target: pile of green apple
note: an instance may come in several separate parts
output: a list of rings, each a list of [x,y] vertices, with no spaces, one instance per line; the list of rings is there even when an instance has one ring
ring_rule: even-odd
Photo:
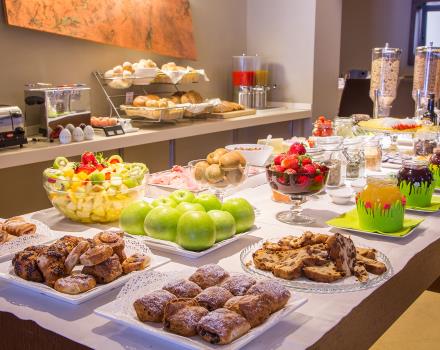
[[[168,196],[161,196],[149,203],[143,200],[131,204],[122,211],[120,218],[120,228],[129,233],[135,235],[147,235],[152,238],[174,242],[178,244],[185,249],[193,251],[200,251],[210,248],[216,243],[232,237],[237,234],[247,231],[254,225],[255,215],[252,205],[243,198],[234,198],[227,200],[223,203],[213,194],[203,193],[196,196],[188,190],[176,190]]]

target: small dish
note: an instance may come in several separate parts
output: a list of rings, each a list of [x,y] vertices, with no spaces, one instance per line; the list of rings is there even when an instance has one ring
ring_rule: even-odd
[[[360,192],[365,188],[366,184],[366,179],[362,178],[358,179],[357,179],[351,182],[351,187],[356,194]]]
[[[346,204],[350,202],[352,198],[353,194],[353,190],[352,189],[347,187],[342,187],[344,188],[334,189],[326,189],[327,192],[331,198],[332,202],[336,204]]]

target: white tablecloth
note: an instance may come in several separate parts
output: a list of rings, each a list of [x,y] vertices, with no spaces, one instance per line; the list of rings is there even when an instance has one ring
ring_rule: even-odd
[[[71,305],[0,282],[0,311],[13,313],[19,318],[34,321],[43,327],[92,348],[107,349],[176,349],[172,345],[162,340],[146,336],[137,331],[131,330],[93,314],[93,310],[99,306],[109,302],[115,298],[119,290],[112,291],[101,297],[78,306]],[[307,303],[280,323],[249,344],[245,349],[304,349],[313,344],[335,325],[375,289],[356,292],[333,294],[320,294],[298,293],[304,295],[309,299]],[[158,252],[154,253],[170,257],[173,261],[157,269],[161,271],[170,271],[182,269],[182,265],[197,266],[209,263],[218,263],[230,271],[241,271],[239,254],[242,249],[260,239],[292,234],[301,234],[307,228],[286,225],[278,222],[274,217],[277,211],[288,208],[288,205],[276,203],[271,200],[271,191],[267,184],[247,189],[235,195],[246,198],[261,212],[257,217],[257,224],[262,229],[254,234],[245,237],[205,257],[195,260],[183,258]],[[438,231],[435,227],[440,225],[438,215],[417,214],[427,217],[414,234],[409,237],[401,239],[355,235],[351,236],[357,243],[377,248],[389,257],[395,273],[399,272],[413,256],[439,238]],[[304,205],[306,213],[318,218],[318,223],[311,229],[328,233],[329,228],[325,225],[325,221],[352,208],[354,204],[346,205],[336,205],[331,203],[327,193],[314,197]],[[66,233],[75,232],[79,234],[88,228],[63,219],[53,208],[29,215],[33,218],[47,223],[52,229]]]

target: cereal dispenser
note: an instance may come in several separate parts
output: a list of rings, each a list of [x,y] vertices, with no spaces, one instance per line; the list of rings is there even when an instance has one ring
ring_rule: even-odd
[[[420,118],[426,108],[429,95],[434,93],[435,97],[435,101],[439,99],[440,91],[440,47],[434,47],[432,42],[427,46],[417,47],[415,55],[412,96],[415,102],[415,117]]]
[[[401,55],[401,49],[389,47],[387,42],[384,48],[373,48],[372,53],[371,80],[370,85],[370,98],[373,100],[374,104],[373,118],[387,117],[389,116],[392,104],[396,96],[399,72],[400,59]]]

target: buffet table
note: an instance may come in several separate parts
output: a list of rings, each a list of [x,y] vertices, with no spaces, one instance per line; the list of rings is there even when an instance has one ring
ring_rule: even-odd
[[[79,155],[85,151],[98,152],[166,141],[174,142],[174,140],[182,138],[263,125],[291,121],[291,130],[292,136],[294,127],[296,135],[302,135],[304,127],[303,122],[311,117],[311,109],[310,104],[300,103],[286,103],[277,105],[266,110],[257,111],[258,114],[228,119],[185,120],[176,124],[163,124],[157,125],[153,124],[136,132],[118,136],[107,137],[96,134],[94,140],[65,144],[42,142],[31,142],[22,148],[0,149],[0,169],[52,160],[61,154],[66,157]],[[172,160],[175,147],[170,147],[170,167],[174,164]],[[294,126],[294,121],[300,125]]]
[[[398,239],[352,234],[355,244],[376,248],[384,253],[390,260],[394,275],[380,287],[360,291],[335,294],[293,293],[308,298],[308,302],[261,336],[247,345],[245,349],[304,349],[308,348],[343,349],[367,349],[391,324],[440,274],[440,238],[435,227],[440,224],[438,215],[416,213],[426,219],[410,237]],[[37,348],[58,345],[66,349],[84,346],[92,348],[107,349],[176,349],[175,345],[160,339],[151,337],[109,321],[94,314],[94,309],[115,299],[119,290],[114,290],[101,297],[77,306],[67,304],[0,282],[0,306],[2,325],[1,335],[3,344],[30,346]],[[275,213],[289,206],[271,201],[271,191],[262,174],[259,183],[252,182],[250,187],[242,190],[234,195],[248,199],[258,210],[256,223],[261,229],[197,260],[188,259],[155,251],[155,254],[169,257],[173,261],[158,268],[159,271],[179,271],[188,266],[198,266],[209,263],[217,263],[231,271],[241,271],[239,254],[242,249],[263,238],[281,237],[290,234],[298,235],[308,228],[318,232],[329,232],[325,221],[352,208],[354,204],[338,205],[331,203],[328,194],[316,195],[304,205],[306,213],[320,219],[311,227],[290,226],[280,223],[274,218]],[[68,234],[80,234],[89,227],[73,223],[63,218],[52,208],[30,214],[29,217],[45,222],[54,230]],[[26,323],[20,320],[30,320],[36,323]]]

